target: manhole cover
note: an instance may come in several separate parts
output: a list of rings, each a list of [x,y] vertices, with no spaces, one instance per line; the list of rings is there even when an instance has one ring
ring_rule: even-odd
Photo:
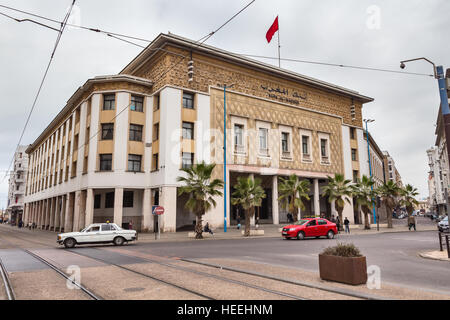
[[[124,291],[129,292],[134,292],[141,291],[145,290],[145,288],[137,287],[133,287],[131,288],[125,288]]]

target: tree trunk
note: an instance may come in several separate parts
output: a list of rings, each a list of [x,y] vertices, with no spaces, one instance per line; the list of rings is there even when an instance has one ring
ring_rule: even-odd
[[[202,232],[203,232],[202,219],[202,213],[197,213],[196,220],[195,232],[196,234],[195,238],[198,239],[203,239]]]
[[[365,228],[366,230],[370,230],[371,228],[370,229],[369,213],[370,209],[369,211],[368,207],[363,207],[364,216],[365,224]]]
[[[339,227],[339,231],[343,231],[344,230],[343,227],[343,219],[342,215],[343,211],[344,208],[339,206],[336,200],[335,204],[335,208],[338,213],[338,215],[340,223]]]
[[[392,214],[393,208],[386,204],[385,206],[387,214],[388,229],[389,228],[393,228]]]
[[[250,209],[245,210],[245,227],[244,236],[246,237],[250,236],[250,224],[251,212],[252,208],[248,208]]]
[[[294,204],[294,197],[292,197],[291,203],[290,207],[292,208],[293,212],[291,212],[294,222],[298,221],[298,210],[296,210],[296,208]]]

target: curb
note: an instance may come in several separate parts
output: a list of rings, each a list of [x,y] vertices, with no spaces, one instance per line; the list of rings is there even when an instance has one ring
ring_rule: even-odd
[[[419,255],[418,256],[422,258],[430,260],[439,261],[450,262],[450,258],[437,258],[426,255],[430,252],[421,252],[417,254]]]

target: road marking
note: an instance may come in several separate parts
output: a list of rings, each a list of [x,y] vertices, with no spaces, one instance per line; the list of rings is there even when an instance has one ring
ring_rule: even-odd
[[[431,239],[423,239],[407,238],[392,238],[390,239],[397,240],[414,241],[431,242],[436,242],[435,240]]]

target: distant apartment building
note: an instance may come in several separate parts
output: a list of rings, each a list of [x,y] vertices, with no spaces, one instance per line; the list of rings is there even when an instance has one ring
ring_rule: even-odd
[[[27,146],[19,146],[14,154],[13,169],[10,173],[9,182],[8,198],[7,207],[7,211],[9,215],[11,223],[17,223],[23,219],[24,206],[24,202],[26,186],[28,165],[28,156],[25,151],[27,148]]]
[[[237,214],[243,215],[242,208],[231,204],[230,197],[238,177],[253,175],[261,180],[266,196],[259,211],[259,223],[277,224],[287,222],[287,211],[278,200],[278,179],[293,174],[311,182],[310,200],[306,202],[300,216],[336,215],[335,207],[321,191],[329,176],[340,173],[348,179],[359,177],[367,171],[368,155],[362,127],[362,107],[374,99],[354,91],[279,68],[207,45],[199,45],[194,41],[170,34],[161,34],[117,75],[91,78],[71,96],[67,104],[28,148],[30,166],[26,198],[26,220],[34,222],[41,228],[59,231],[79,230],[92,222],[112,221],[126,228],[131,223],[134,229],[145,231],[157,230],[157,221],[152,214],[152,205],[162,205],[165,209],[159,228],[163,231],[172,232],[192,225],[195,215],[184,207],[190,195],[178,195],[180,184],[176,178],[184,174],[182,170],[202,161],[217,164],[212,177],[224,179],[224,84],[235,85],[226,92],[226,156],[227,204],[221,196],[216,198],[217,205],[203,217],[214,227],[223,227],[226,207],[227,225],[236,224]],[[357,215],[352,203],[344,208],[344,214],[352,223]],[[375,160],[378,177],[380,164]]]
[[[447,142],[444,123],[441,108],[439,108],[438,116],[436,122],[435,137],[436,135],[435,145],[427,150],[428,162],[430,168],[428,184],[429,194],[429,200],[430,210],[440,214],[447,214],[450,208],[448,208],[449,198],[450,179],[449,178],[450,173],[449,166],[449,159],[447,146]],[[446,73],[447,83],[447,92],[450,99],[450,69],[447,69]]]
[[[384,159],[384,168],[385,172],[386,182],[391,181],[395,182],[399,187],[403,187],[403,184],[401,176],[395,164],[395,162],[392,156],[387,151],[383,151]]]

